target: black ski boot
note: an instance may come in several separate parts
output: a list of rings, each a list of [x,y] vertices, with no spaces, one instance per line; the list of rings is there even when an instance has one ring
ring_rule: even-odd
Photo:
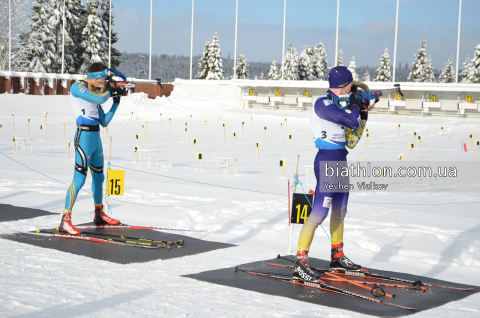
[[[339,243],[341,244],[332,245],[331,256],[330,269],[333,271],[337,270],[342,272],[351,271],[361,271],[362,269],[361,265],[355,264],[343,254],[343,243]]]
[[[307,282],[317,282],[321,278],[309,267],[308,262],[308,251],[298,251],[297,254],[292,275],[294,279],[295,278]]]

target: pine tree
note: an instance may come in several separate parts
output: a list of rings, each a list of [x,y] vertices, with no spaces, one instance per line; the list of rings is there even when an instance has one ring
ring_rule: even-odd
[[[308,46],[304,46],[303,50],[300,55],[299,59],[298,68],[298,76],[299,80],[313,80],[314,78],[312,74],[313,72],[312,64],[309,53],[308,52],[310,48]]]
[[[296,49],[294,48],[292,43],[290,43],[290,44],[285,57],[284,74],[283,79],[286,80],[297,80],[298,78],[298,55]]]
[[[358,80],[358,76],[356,72],[356,69],[355,56],[352,56],[352,60],[350,62],[348,69],[352,74],[353,80]]]
[[[265,73],[261,72],[259,78],[260,80],[264,80],[265,78],[264,74]]]
[[[385,51],[380,60],[380,64],[376,71],[377,72],[377,76],[374,80],[374,81],[379,82],[390,82],[391,80],[391,64],[389,55],[388,50],[388,43],[385,47]]]
[[[364,74],[363,82],[364,80],[364,82],[368,82],[372,79],[370,79],[370,75],[368,71],[367,70]]]
[[[417,54],[414,55],[416,58],[412,64],[410,73],[407,78],[407,81],[416,82],[426,82],[428,78],[427,72],[427,68],[428,58],[426,55],[426,39],[424,34],[421,43],[421,47],[417,50]]]
[[[309,53],[312,65],[312,75],[314,80],[326,80],[328,77],[328,64],[326,58],[326,52],[322,40],[319,43],[306,52]]]
[[[480,44],[476,46],[475,50],[474,55],[471,61],[471,65],[468,78],[469,82],[474,83],[480,83]]]
[[[27,40],[25,45],[27,52],[27,58],[30,63],[27,69],[32,72],[53,72],[55,67],[55,62],[57,55],[55,45],[56,41],[55,36],[48,20],[49,20],[52,9],[48,0],[36,0],[32,5],[33,14],[31,16],[30,29],[26,35]]]
[[[280,76],[278,72],[278,69],[275,61],[273,61],[270,67],[270,69],[267,76],[269,80],[277,80],[281,77]]]
[[[82,52],[77,48],[81,46],[81,34],[83,23],[83,18],[85,11],[81,0],[65,0],[65,40],[63,45],[63,25],[64,27],[63,14],[64,9],[63,0],[49,0],[53,10],[49,19],[50,25],[55,37],[55,45],[57,54],[54,72],[61,73],[62,55],[64,56],[64,72],[67,73],[74,74],[78,72],[82,61]],[[65,51],[63,54],[63,48]]]
[[[339,50],[337,56],[337,66],[342,66],[344,65],[342,55],[342,50]]]
[[[103,14],[101,18],[103,25],[103,29],[106,36],[103,46],[105,49],[105,53],[104,53],[107,57],[107,63],[108,61],[109,40],[109,36],[110,28],[109,30],[110,18],[110,0],[101,0],[101,6]],[[118,42],[117,32],[113,32],[114,20],[113,10],[114,6],[112,0],[112,19],[111,23],[112,27],[111,38],[111,43],[110,60],[111,68],[117,69],[120,65],[120,61],[119,58],[121,54],[118,50],[113,47],[114,44]]]
[[[442,83],[455,83],[456,79],[456,74],[453,65],[453,58],[452,54],[451,54],[447,63],[443,65],[442,71],[439,77],[439,82]]]
[[[249,66],[246,61],[243,50],[242,49],[241,53],[237,59],[236,68],[236,78],[241,79],[246,79],[249,77],[248,70],[248,66]]]
[[[206,79],[209,69],[208,63],[209,55],[208,57],[210,44],[210,39],[207,39],[205,44],[204,47],[203,53],[199,60],[198,65],[201,71],[197,74],[196,78],[201,79]]]
[[[468,54],[464,63],[463,62],[463,67],[461,73],[459,74],[461,78],[461,82],[464,83],[469,83],[468,76],[471,67],[469,55]]]
[[[85,72],[92,63],[99,62],[106,64],[108,63],[108,55],[105,54],[104,41],[106,37],[103,27],[102,19],[103,13],[100,7],[100,0],[87,0],[87,17],[86,24],[82,32],[82,46],[85,50],[83,55],[84,61],[81,71]]]
[[[208,73],[206,79],[209,80],[219,80],[224,78],[223,73],[223,66],[221,52],[217,33],[215,33],[210,44],[208,52]]]
[[[425,77],[423,81],[424,82],[436,82],[436,81],[432,64],[431,57],[430,55],[427,60],[426,66],[426,70]]]

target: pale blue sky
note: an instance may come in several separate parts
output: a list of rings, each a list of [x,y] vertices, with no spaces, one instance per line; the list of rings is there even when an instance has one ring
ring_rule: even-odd
[[[400,0],[397,62],[412,64],[423,34],[427,40],[427,54],[431,54],[434,67],[441,67],[448,59],[451,52],[456,59],[459,0]],[[393,59],[396,0],[340,0],[340,18],[339,47],[342,51],[345,64],[355,55],[357,65],[377,65],[387,42],[392,63]],[[276,61],[281,62],[283,22],[283,0],[239,0],[237,55],[243,50],[248,61]],[[334,59],[337,0],[287,0],[286,31],[286,47],[291,41],[299,53],[305,44],[311,46],[322,40],[326,46],[328,62],[332,64]],[[153,0],[153,54],[190,55],[191,0]],[[235,8],[236,0],[195,0],[194,40],[193,55],[201,54],[206,40],[218,32],[223,56],[234,55]],[[121,52],[149,52],[149,20],[150,0],[113,0],[116,21],[114,29],[118,34],[119,40],[116,46]],[[480,44],[480,25],[477,20],[480,9],[480,0],[463,0],[460,52],[460,66],[469,53],[471,58],[476,45]]]

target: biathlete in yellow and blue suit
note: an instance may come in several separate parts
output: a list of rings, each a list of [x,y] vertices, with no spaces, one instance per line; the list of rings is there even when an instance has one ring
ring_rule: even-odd
[[[123,93],[123,89],[109,86],[107,82],[108,71],[125,78],[120,72],[110,69],[101,63],[93,63],[88,69],[87,79],[72,84],[70,92],[71,100],[77,127],[74,139],[75,151],[75,159],[74,178],[67,192],[61,223],[59,227],[59,232],[77,235],[83,233],[71,223],[71,213],[78,194],[85,183],[89,167],[92,177],[92,189],[95,208],[94,220],[95,224],[120,224],[120,221],[114,219],[105,214],[103,210],[103,183],[105,178],[103,170],[104,164],[104,159],[99,126],[107,127],[116,111]],[[111,97],[113,98],[113,104],[108,113],[104,112],[101,106]]]
[[[368,118],[368,105],[363,105],[362,100],[356,99],[354,95],[350,95],[350,107],[344,108],[334,103],[334,97],[349,94],[354,86],[352,74],[346,67],[338,66],[331,69],[329,76],[329,90],[317,99],[311,113],[311,124],[315,140],[315,145],[318,150],[314,163],[314,170],[317,182],[312,212],[302,228],[299,240],[296,259],[293,272],[293,276],[309,281],[316,281],[320,278],[308,265],[308,252],[313,239],[316,228],[325,220],[331,207],[330,230],[332,241],[330,268],[334,270],[351,271],[361,270],[361,266],[353,263],[343,253],[344,218],[346,214],[349,194],[347,190],[340,192],[326,188],[324,183],[348,185],[349,181],[348,177],[335,176],[327,178],[325,163],[333,164],[341,167],[346,166],[348,152],[345,147],[353,148],[360,140]]]

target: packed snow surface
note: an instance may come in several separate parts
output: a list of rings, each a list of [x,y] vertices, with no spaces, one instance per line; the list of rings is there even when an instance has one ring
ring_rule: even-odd
[[[20,317],[74,316],[81,317],[241,317],[250,316],[283,317],[356,317],[355,313],[198,281],[180,276],[271,258],[287,253],[288,235],[287,178],[293,179],[297,155],[300,155],[299,177],[306,191],[314,188],[312,176],[306,184],[306,165],[312,165],[315,153],[308,112],[240,108],[192,97],[175,90],[170,97],[149,99],[142,93],[123,98],[116,114],[106,131],[101,131],[106,167],[109,153],[109,141],[112,136],[111,159],[112,169],[125,170],[125,196],[109,198],[113,217],[130,224],[205,231],[187,233],[193,237],[238,245],[231,248],[165,261],[121,265],[0,239],[0,317]],[[480,285],[480,201],[478,193],[440,193],[412,192],[364,192],[351,194],[345,226],[345,251],[350,259],[365,266],[426,276],[460,283]],[[66,192],[73,176],[73,142],[75,124],[68,96],[33,96],[2,94],[0,98],[0,203],[40,209],[55,213],[62,213]],[[480,119],[469,119],[370,115],[367,127],[370,131],[368,150],[363,139],[349,155],[350,160],[370,160],[397,161],[401,152],[410,160],[410,144],[414,130],[424,136],[422,153],[415,147],[415,160],[440,160],[455,162],[478,159],[470,147],[469,135],[480,131]],[[478,317],[480,313],[480,294],[414,315],[420,317]],[[58,226],[60,214],[25,220],[0,223],[0,235]],[[73,209],[73,223],[91,222],[93,215],[90,175]],[[310,251],[312,257],[328,259],[330,251],[329,239],[319,227]],[[134,148],[139,145],[141,150],[160,150],[159,168],[136,164]],[[33,155],[13,152],[13,135],[33,139]],[[237,174],[231,166],[229,176],[222,175],[225,168],[217,170],[215,157],[238,158]],[[294,225],[291,254],[295,248],[301,226]],[[195,152],[204,154],[199,172]],[[280,160],[286,160],[285,177],[281,177]],[[461,152],[460,145],[462,138],[467,144],[469,152]],[[46,129],[42,140],[40,126],[46,122]],[[72,144],[71,157],[67,154],[67,141]],[[329,231],[329,218],[322,226]],[[292,134],[290,152],[287,134]],[[258,159],[256,142],[261,142]],[[401,123],[400,138],[396,127]],[[443,140],[440,130],[445,127]],[[111,101],[103,107],[110,109]]]

